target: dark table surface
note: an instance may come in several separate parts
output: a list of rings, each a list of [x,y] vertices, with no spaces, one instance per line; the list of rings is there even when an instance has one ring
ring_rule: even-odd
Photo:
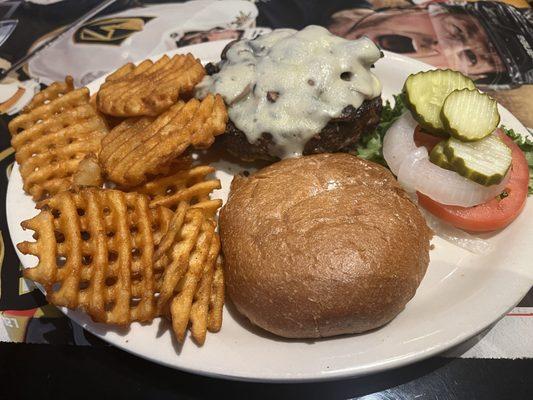
[[[65,327],[59,323],[56,328],[47,344],[0,343],[0,399],[49,399],[74,398],[109,399],[128,398],[173,399],[228,398],[282,398],[337,399],[352,398],[377,399],[533,399],[533,359],[471,359],[436,357],[405,367],[357,379],[316,383],[290,384],[271,384],[229,381],[193,375],[153,364],[100,342],[92,346],[72,345],[71,339],[59,340]],[[37,5],[22,1],[0,1],[0,18],[16,20],[18,24],[13,34],[0,47],[0,58],[13,62],[25,54],[35,40],[73,21],[100,1],[94,0],[68,0],[48,6]],[[316,0],[266,0],[254,2],[259,10],[257,25],[274,28],[288,26],[299,28],[311,23],[324,24],[333,13],[353,6],[377,9],[388,5],[397,6],[414,5],[406,0],[339,0],[324,2]],[[0,312],[36,309],[45,303],[40,295],[20,295],[18,263],[5,227],[5,216],[3,211],[0,220],[6,250],[1,276]],[[161,3],[166,1],[118,0],[115,5],[104,13],[115,12],[152,3]],[[9,118],[4,115],[0,117],[0,126],[3,131],[0,140],[1,150],[9,149],[9,141],[5,126]],[[14,161],[12,155],[0,161],[3,171]],[[521,305],[525,307],[533,307],[533,295],[529,294]],[[520,105],[512,112],[527,119],[528,115]],[[5,197],[6,177],[2,173],[1,198]],[[28,79],[24,72],[20,71],[20,79]]]
[[[453,359],[437,357],[406,367],[356,379],[318,383],[288,384],[272,384],[229,381],[193,375],[153,364],[112,347],[57,346],[51,345],[5,344],[0,344],[0,398],[13,399],[38,398],[43,399],[77,398],[82,399],[202,399],[206,398],[295,399],[345,399],[349,398],[378,399],[484,399],[533,399],[533,360],[477,359]]]

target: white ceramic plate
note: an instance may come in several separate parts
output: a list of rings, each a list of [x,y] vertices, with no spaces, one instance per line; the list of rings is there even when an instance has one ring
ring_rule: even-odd
[[[521,300],[533,284],[533,273],[531,240],[533,233],[533,201],[529,201],[521,216],[509,228],[489,238],[495,249],[490,255],[476,256],[439,239],[434,239],[435,248],[431,253],[431,261],[426,275],[416,295],[399,316],[383,328],[369,333],[314,341],[285,340],[271,335],[251,326],[227,304],[225,310],[222,330],[217,334],[208,334],[206,344],[200,349],[189,339],[180,349],[163,321],[156,320],[150,325],[133,324],[129,330],[118,330],[93,322],[83,313],[64,310],[69,317],[100,338],[126,351],[161,364],[199,374],[243,380],[272,381],[309,381],[350,377],[380,371],[414,362],[443,351],[471,337],[497,320]],[[35,213],[33,201],[23,191],[18,166],[14,166],[7,193],[7,215],[11,237],[15,243],[31,239],[32,232],[22,230],[19,225],[22,220],[32,217]],[[385,58],[377,63],[375,71],[383,84],[383,95],[386,100],[399,91],[408,75],[432,67],[412,59],[385,52]],[[216,61],[226,42],[214,42],[183,48],[179,52],[191,52],[204,61]],[[243,168],[227,162],[216,162],[217,177],[221,179],[223,189],[215,194],[226,200],[232,175]],[[502,123],[522,133],[528,132],[508,111],[500,107]],[[19,255],[24,267],[35,266],[35,257]],[[99,79],[88,86],[93,92],[103,80]]]

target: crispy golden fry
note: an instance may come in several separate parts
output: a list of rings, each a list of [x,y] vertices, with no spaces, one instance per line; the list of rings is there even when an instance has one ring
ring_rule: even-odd
[[[176,55],[171,58],[165,55],[155,62],[148,60],[143,61],[137,66],[131,63],[125,65],[107,77],[105,82],[101,87],[97,96],[97,105],[99,110],[108,115],[120,117],[145,116],[157,116],[178,101],[180,94],[191,92],[195,85],[199,83],[205,75],[205,71],[200,61],[194,58],[190,53],[186,55]]]
[[[122,117],[114,117],[103,113],[99,111],[97,106],[96,101],[97,94],[95,93],[90,96],[90,103],[100,117],[105,121],[108,128],[110,130],[112,129],[121,123],[126,119]]]
[[[155,176],[159,174],[162,167],[166,166],[180,155],[191,145],[197,148],[208,148],[214,141],[214,137],[224,132],[227,120],[227,113],[222,97],[210,95],[203,100],[191,99],[187,103],[179,102],[157,118],[148,117],[128,119],[113,129],[102,141],[102,149],[99,155],[99,159],[108,178],[114,182],[124,187],[133,187],[145,182],[150,175]]]
[[[220,251],[220,237],[215,233],[211,242],[211,246],[204,266],[204,270],[191,306],[190,318],[191,326],[190,328],[193,339],[200,345],[204,345],[208,325],[209,309],[212,292],[212,288],[215,271],[215,267]]]
[[[192,157],[189,153],[185,155],[182,155],[177,158],[173,160],[169,163],[160,167],[160,169],[158,172],[158,176],[167,176],[171,174],[176,171],[184,169],[191,168],[193,161]],[[157,178],[150,176],[149,180]]]
[[[20,166],[20,171],[24,184],[24,190],[31,195],[36,202],[71,187],[73,175],[77,170],[80,162],[87,154],[95,154],[99,152],[101,139],[108,131],[104,122],[97,114],[89,103],[89,92],[87,88],[83,88],[71,91],[57,97],[48,103],[37,106],[61,91],[57,88],[35,101],[36,107],[27,113],[19,115],[9,123],[9,129],[12,136],[11,142],[16,152],[16,159]]]
[[[74,90],[73,78],[70,76],[65,77],[65,82],[55,82],[46,88],[35,95],[30,102],[26,105],[22,111],[22,113],[28,113],[33,110],[43,105],[48,104],[54,100]]]
[[[178,205],[168,229],[161,241],[154,255],[154,267],[158,276],[157,287],[159,294],[157,302],[157,310],[159,314],[170,314],[175,335],[178,341],[182,342],[190,321],[193,339],[200,345],[204,343],[207,329],[210,325],[214,327],[213,331],[220,329],[223,300],[223,285],[222,270],[217,263],[220,251],[220,240],[215,231],[216,222],[208,217],[202,210],[191,207],[183,200]],[[219,283],[222,283],[222,294],[220,290]]]
[[[189,259],[199,237],[202,225],[206,218],[201,211],[190,209],[184,201],[178,207],[172,219],[168,230],[162,239],[160,244],[154,256],[154,262],[156,270],[163,270],[162,276],[158,283],[158,287],[159,295],[157,303],[157,308],[159,313],[165,312],[169,302],[174,295],[175,290],[180,280],[187,271],[189,264]]]
[[[199,235],[192,253],[189,260],[188,268],[177,289],[178,292],[172,300],[170,307],[170,312],[174,334],[179,342],[183,342],[186,330],[189,324],[192,305],[195,293],[196,293],[198,284],[202,276],[214,234],[214,227],[212,223],[204,218]]]
[[[219,256],[220,240],[215,231],[215,222],[200,209],[191,207],[184,201],[179,203],[174,214],[169,208],[158,206],[150,209],[148,196],[136,193],[126,193],[109,189],[85,188],[77,192],[65,191],[39,203],[40,215],[22,223],[23,229],[34,229],[36,242],[23,242],[17,246],[22,253],[36,255],[40,260],[36,267],[24,270],[24,276],[42,284],[46,288],[48,300],[54,305],[83,309],[97,322],[125,325],[135,321],[148,322],[158,315],[170,315],[174,332],[180,343],[184,340],[186,330],[190,322],[193,339],[200,345],[204,343],[207,329],[215,333],[220,329],[224,296],[223,270]]]
[[[168,267],[171,261],[169,261],[169,254],[167,254],[173,245],[185,236],[182,235],[182,229],[185,222],[185,216],[189,208],[186,202],[181,202],[175,211],[169,224],[156,249],[154,256],[154,268],[160,276],[161,279],[158,279],[158,292],[161,292],[161,287],[169,284],[165,282],[165,277],[164,275],[166,269],[168,275],[170,270]],[[167,291],[173,290],[173,288],[166,288]],[[195,240],[194,234],[192,240]],[[165,305],[161,304],[161,308]],[[163,300],[160,300],[162,304]]]
[[[48,301],[58,306],[84,309],[95,321],[121,325],[136,321],[150,322],[157,314],[155,300],[156,284],[152,266],[154,246],[168,228],[172,212],[162,207],[150,210],[147,197],[136,193],[125,193],[115,190],[89,188],[75,193],[64,191],[40,204],[43,209],[37,216],[20,224],[25,229],[35,230],[36,242],[23,242],[17,246],[22,253],[35,255],[40,259],[36,267],[24,270],[25,277],[40,283],[46,288]]]
[[[152,208],[151,206],[150,210],[151,222],[151,226],[153,234],[153,242],[155,247],[154,250],[156,250],[160,244],[163,238],[169,230],[170,226],[174,213],[170,209],[163,207],[158,207]]]
[[[220,330],[222,323],[223,309],[225,292],[225,288],[223,268],[223,260],[221,255],[216,264],[212,285],[209,306],[208,322],[207,327],[210,332],[217,332]]]
[[[130,190],[140,193],[145,194],[150,198],[150,206],[164,206],[174,210],[183,200],[195,208],[202,208],[209,216],[214,216],[217,210],[221,207],[222,203],[220,199],[210,199],[210,194],[213,190],[221,188],[220,180],[216,179],[207,179],[208,175],[214,173],[215,169],[209,166],[198,166],[190,168],[186,168],[179,170],[171,175],[154,179],[140,186],[136,187]]]

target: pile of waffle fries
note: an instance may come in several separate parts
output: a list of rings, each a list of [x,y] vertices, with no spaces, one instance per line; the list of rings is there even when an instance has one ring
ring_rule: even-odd
[[[224,277],[219,235],[216,231],[216,214],[223,201],[211,198],[212,191],[220,187],[220,181],[209,177],[215,169],[204,165],[194,165],[187,153],[191,149],[206,149],[212,145],[216,136],[224,132],[228,117],[224,103],[219,95],[210,95],[200,101],[190,97],[195,87],[206,73],[200,61],[189,54],[125,65],[109,76],[96,95],[91,98],[88,88],[74,89],[71,77],[51,85],[36,95],[20,115],[11,121],[9,126],[26,193],[32,196],[40,213],[33,218],[22,223],[22,227],[34,231],[34,241],[18,243],[21,253],[38,256],[39,262],[35,267],[24,270],[24,276],[42,285],[51,304],[85,311],[95,321],[108,324],[127,325],[135,321],[147,324],[159,316],[170,318],[176,340],[183,343],[188,327],[196,344],[204,344],[207,330],[217,332],[221,328],[224,297]]]

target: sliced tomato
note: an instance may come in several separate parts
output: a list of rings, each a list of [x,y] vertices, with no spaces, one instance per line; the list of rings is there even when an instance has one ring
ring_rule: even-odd
[[[427,148],[428,152],[430,152],[436,144],[445,139],[445,138],[436,136],[426,132],[418,125],[414,133],[414,141],[417,147],[423,146]]]
[[[527,161],[523,153],[517,145],[504,133],[500,131],[499,134],[502,139],[512,149],[512,160],[510,176],[505,192],[500,196],[491,200],[486,203],[471,207],[463,207],[446,205],[439,203],[420,193],[417,193],[419,202],[422,206],[437,217],[452,224],[457,227],[465,230],[479,232],[487,232],[502,229],[512,222],[520,213],[525,206],[528,191],[529,173]]]

